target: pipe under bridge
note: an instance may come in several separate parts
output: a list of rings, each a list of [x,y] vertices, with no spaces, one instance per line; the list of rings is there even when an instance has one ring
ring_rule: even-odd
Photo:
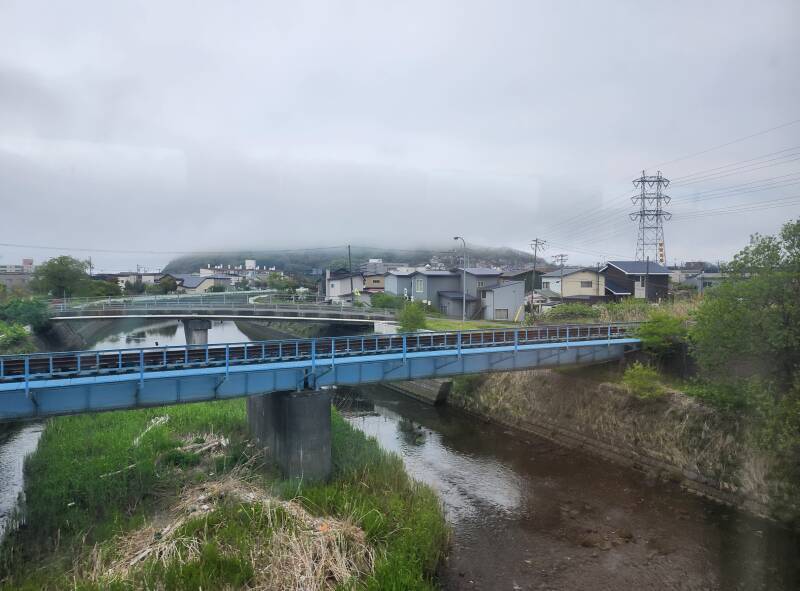
[[[634,336],[635,323],[543,326],[507,329],[293,339],[211,345],[206,344],[92,351],[58,352],[0,356],[0,422],[20,421],[52,416],[178,404],[249,396],[248,413],[252,431],[289,475],[326,478],[330,470],[330,396],[324,389],[331,386],[448,377],[467,374],[597,363],[621,358],[626,352],[638,348],[640,341]]]

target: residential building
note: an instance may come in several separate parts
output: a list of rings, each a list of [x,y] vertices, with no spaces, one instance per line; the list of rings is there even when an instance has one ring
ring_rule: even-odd
[[[486,287],[480,290],[483,320],[512,320],[517,321],[524,316],[525,286],[524,280],[514,282],[507,282]]]
[[[359,268],[360,272],[365,276],[372,275],[384,274],[393,269],[408,267],[408,263],[402,262],[386,262],[379,258],[373,258],[361,264]]]
[[[22,288],[26,287],[33,277],[33,273],[17,272],[9,272],[0,270],[0,285],[4,285],[6,289],[10,290],[14,288]]]
[[[384,278],[384,292],[405,297],[410,300],[412,293],[412,276],[416,271],[416,269],[407,267],[390,270]]]
[[[593,301],[605,299],[606,292],[605,287],[605,277],[594,267],[565,267],[561,269],[557,269],[542,275],[541,282],[543,290],[548,290],[557,294],[560,299],[567,299]]]
[[[425,269],[421,269],[414,272],[411,278],[412,282],[411,299],[415,301],[421,301],[430,306],[447,314],[446,310],[441,309],[439,298],[440,292],[448,293],[459,291],[460,287],[460,275],[454,271]]]
[[[370,293],[385,292],[385,281],[386,273],[375,273],[373,274],[364,274],[364,291]]]
[[[702,272],[685,279],[683,283],[689,285],[693,285],[697,290],[700,295],[707,289],[715,286],[721,283],[725,278],[725,273],[706,272]]]
[[[340,269],[334,270],[326,269],[325,294],[325,299],[332,302],[347,301],[352,301],[354,298],[354,292],[360,292],[364,290],[364,277],[359,273],[350,273],[345,269]]]
[[[657,301],[667,297],[669,290],[670,270],[657,262],[649,261],[608,261],[601,270],[601,274],[605,277],[605,285],[607,294],[611,297],[618,298],[624,297],[645,298],[651,301]]]
[[[178,290],[190,294],[194,294],[205,293],[215,287],[228,288],[231,284],[231,277],[227,275],[221,275],[179,274],[168,273],[161,276],[162,277],[170,276],[177,282]]]
[[[501,277],[501,283],[504,283],[516,281],[523,281],[525,284],[525,289],[526,293],[530,293],[537,289],[541,289],[541,278],[545,271],[541,269],[538,269],[534,272],[533,268],[528,268],[524,269],[515,269],[504,271]]]

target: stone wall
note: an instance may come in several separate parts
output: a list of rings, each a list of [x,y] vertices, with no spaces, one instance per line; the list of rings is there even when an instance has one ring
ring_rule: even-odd
[[[603,380],[595,369],[581,370],[538,370],[465,377],[456,380],[448,403],[482,417],[574,447],[638,468],[666,479],[677,481],[693,492],[744,508],[758,515],[793,521],[800,512],[782,493],[788,484],[770,480],[774,459],[750,446],[746,421],[725,415],[679,392],[672,392],[660,398],[643,400],[631,395],[623,385]]]

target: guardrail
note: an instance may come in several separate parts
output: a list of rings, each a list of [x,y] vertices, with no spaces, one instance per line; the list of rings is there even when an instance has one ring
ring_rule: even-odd
[[[50,308],[90,306],[105,303],[127,303],[131,304],[139,302],[189,302],[212,303],[249,302],[252,298],[259,297],[268,298],[268,303],[285,301],[294,303],[298,302],[319,303],[325,300],[316,296],[302,296],[278,293],[268,290],[249,290],[245,291],[220,292],[196,294],[133,295],[121,296],[88,297],[72,298],[54,298],[48,301]]]
[[[511,329],[411,333],[395,335],[352,336],[278,340],[210,345],[171,346],[93,351],[60,352],[0,356],[0,381],[25,381],[36,380],[91,375],[138,373],[143,377],[145,373],[205,366],[223,366],[227,369],[233,365],[275,363],[310,359],[313,366],[316,361],[329,359],[331,363],[343,357],[390,354],[401,355],[426,351],[455,351],[460,355],[466,350],[475,348],[522,347],[544,343],[560,342],[566,345],[591,340],[610,342],[622,338],[631,338],[638,323],[613,323],[609,324],[554,325]]]

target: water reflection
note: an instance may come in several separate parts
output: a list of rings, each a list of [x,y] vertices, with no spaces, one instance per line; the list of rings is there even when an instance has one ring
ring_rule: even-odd
[[[186,341],[182,323],[178,320],[168,320],[143,323],[140,321],[133,325],[126,318],[114,322],[104,336],[91,346],[91,350],[97,350],[123,348],[134,348],[160,346],[185,345]],[[237,326],[233,321],[212,321],[208,336],[209,344],[236,342],[244,342],[250,340]]]
[[[411,476],[432,486],[440,496],[453,531],[452,552],[442,571],[444,589],[544,588],[549,589],[611,589],[634,588],[795,590],[800,582],[800,538],[775,525],[691,495],[670,483],[655,482],[634,471],[558,445],[540,438],[521,435],[450,409],[427,406],[377,386],[350,392],[340,390],[336,403],[350,423],[378,440],[384,448],[400,454]]]
[[[34,451],[42,431],[42,425],[38,423],[26,424],[28,425],[6,427],[0,426],[0,539],[2,539],[17,504],[19,494],[22,490],[24,476],[23,471],[25,457]]]

